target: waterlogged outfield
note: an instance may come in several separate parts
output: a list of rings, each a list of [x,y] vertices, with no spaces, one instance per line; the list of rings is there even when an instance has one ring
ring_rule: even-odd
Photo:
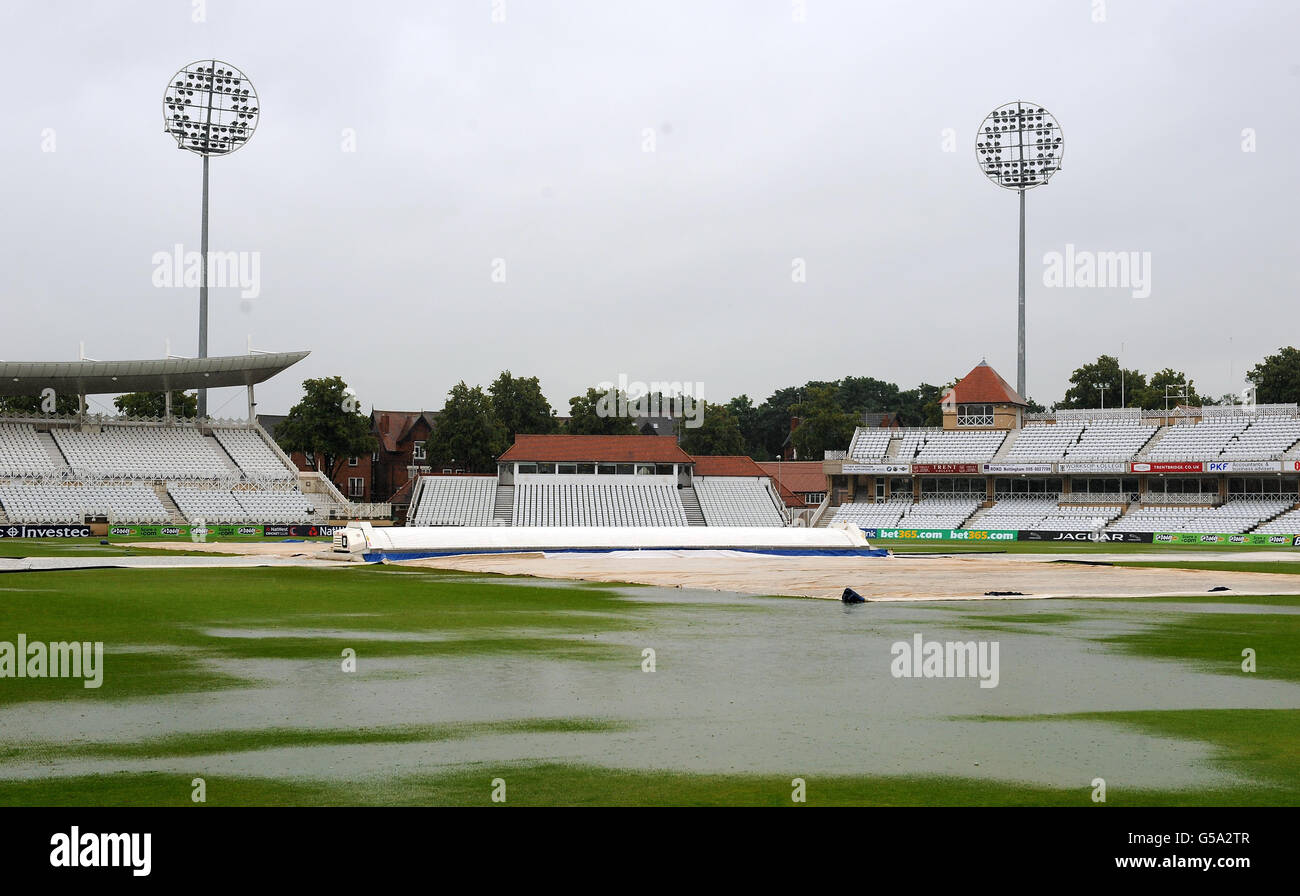
[[[790,804],[791,778],[806,778],[809,804],[936,805],[1091,804],[1091,777],[1108,779],[1108,805],[1300,804],[1300,599],[1205,596],[1185,599],[842,606],[816,601],[736,597],[370,567],[331,569],[88,570],[0,575],[0,638],[104,640],[108,651],[104,687],[92,694],[73,681],[0,680],[0,805],[188,804],[194,775],[208,781],[208,804],[488,804],[493,777],[505,777],[511,804]],[[899,682],[888,677],[888,644],[911,634],[1000,640],[1003,666],[1000,688],[982,692],[971,682]],[[360,670],[349,677],[338,666],[342,647],[356,649]],[[1257,649],[1259,667],[1252,676],[1240,670],[1242,647]],[[658,670],[642,673],[642,645],[657,645]],[[1163,769],[1196,786],[1150,783]]]

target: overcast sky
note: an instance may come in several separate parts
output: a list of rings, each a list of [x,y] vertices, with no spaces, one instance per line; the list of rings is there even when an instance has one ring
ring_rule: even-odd
[[[1065,129],[1064,170],[1028,198],[1028,394],[1047,405],[1061,397],[1073,367],[1122,348],[1125,367],[1185,369],[1204,394],[1237,390],[1249,365],[1297,338],[1297,156],[1300,151],[1300,5],[1290,2],[1163,2],[1148,0],[899,3],[817,0],[496,0],[441,2],[5,2],[0,7],[5,108],[0,116],[0,258],[5,308],[0,359],[75,360],[81,340],[88,356],[105,360],[197,353],[197,289],[155,287],[155,253],[199,249],[201,162],[162,131],[161,92],[184,64],[215,55],[252,78],[263,104],[257,133],[243,150],[212,162],[211,249],[258,253],[261,294],[248,299],[236,288],[212,290],[210,355],[296,348],[313,355],[259,390],[259,411],[287,411],[306,376],[343,375],[366,407],[439,409],[456,380],[487,385],[502,368],[537,377],[561,415],[569,397],[602,380],[699,381],[711,401],[746,392],[758,403],[780,386],[861,374],[910,385],[947,382],[985,359],[1015,383],[1017,197],[987,180],[975,164],[974,133],[991,108],[1019,98],[1046,106]],[[1150,296],[1135,299],[1131,288],[1046,288],[1044,254],[1074,250],[1150,252]],[[213,390],[214,415],[243,415],[242,390]],[[792,281],[793,260],[806,263],[806,283]],[[505,282],[493,282],[494,259],[504,259]]]

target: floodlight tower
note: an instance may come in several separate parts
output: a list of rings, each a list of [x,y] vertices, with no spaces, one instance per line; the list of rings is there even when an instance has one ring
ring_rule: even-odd
[[[250,80],[235,67],[218,59],[196,61],[179,70],[166,88],[164,96],[164,129],[176,139],[179,148],[202,156],[202,204],[201,245],[202,265],[200,287],[198,357],[208,357],[208,210],[210,157],[230,154],[245,144],[253,135],[258,121],[259,105],[257,95]],[[207,389],[198,392],[198,417],[207,416]]]
[[[1018,191],[1020,209],[1019,234],[1018,346],[1017,392],[1026,399],[1025,328],[1025,194],[1028,189],[1046,184],[1051,176],[1060,170],[1063,153],[1063,134],[1055,118],[1039,105],[1025,101],[1016,101],[999,107],[989,114],[980,127],[976,141],[977,161],[982,171],[997,185]]]

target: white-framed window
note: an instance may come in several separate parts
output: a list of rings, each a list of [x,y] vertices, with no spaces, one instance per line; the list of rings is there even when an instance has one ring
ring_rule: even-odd
[[[413,447],[413,459],[418,461],[426,459],[426,445],[425,441],[415,441]]]
[[[958,404],[957,426],[993,426],[993,404]]]
[[[378,451],[374,451],[371,456],[372,464],[378,464],[380,459]]]
[[[356,498],[360,498],[365,496],[365,487],[364,478],[360,477],[349,477],[348,480],[349,497]]]
[[[359,466],[359,456],[351,456],[348,460],[348,466],[355,467]]]

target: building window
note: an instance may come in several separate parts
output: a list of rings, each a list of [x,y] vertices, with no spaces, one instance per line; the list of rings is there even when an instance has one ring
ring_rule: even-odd
[[[348,458],[348,466],[355,467],[359,465],[359,457],[353,456]]]
[[[415,441],[413,444],[413,459],[418,461],[427,459],[426,458],[425,448],[426,444],[424,441]]]
[[[993,404],[958,404],[957,426],[993,426]]]
[[[535,463],[519,463],[517,469],[518,473],[523,474],[534,474],[538,472],[538,465]]]
[[[348,477],[349,498],[361,498],[365,497],[365,492],[364,479],[360,477]]]
[[[372,453],[372,464],[379,464],[379,453],[380,452],[376,451]]]

